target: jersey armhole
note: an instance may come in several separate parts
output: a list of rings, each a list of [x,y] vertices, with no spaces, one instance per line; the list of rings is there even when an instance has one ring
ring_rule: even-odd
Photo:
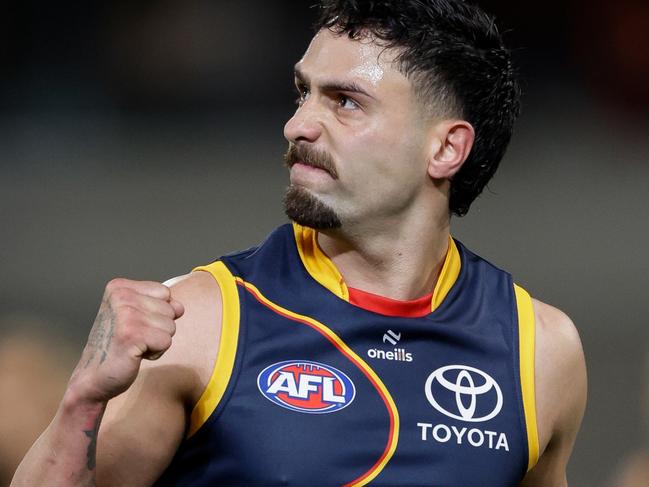
[[[520,378],[529,454],[527,471],[531,470],[537,463],[539,458],[539,446],[536,411],[535,388],[535,317],[531,297],[525,290],[515,284],[514,287],[517,305],[518,323],[519,349]]]
[[[235,278],[221,260],[206,266],[197,267],[193,271],[204,271],[210,273],[217,282],[221,293],[222,313],[221,333],[216,361],[211,377],[206,387],[191,413],[190,422],[186,438],[192,437],[208,419],[217,407],[222,399],[231,378],[235,360],[239,334],[240,318],[239,298]]]

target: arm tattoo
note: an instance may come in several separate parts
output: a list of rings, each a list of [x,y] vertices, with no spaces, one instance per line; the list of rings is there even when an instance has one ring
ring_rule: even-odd
[[[90,350],[90,354],[83,368],[87,368],[96,355],[99,350],[101,353],[99,364],[100,365],[106,360],[109,347],[110,347],[114,331],[115,317],[111,304],[108,302],[104,302],[96,318],[88,340],[88,346]]]
[[[87,470],[91,471],[95,470],[96,466],[97,437],[101,421],[103,416],[103,412],[97,416],[94,424],[90,430],[84,430],[83,433],[90,439],[87,450],[87,458],[86,462]]]

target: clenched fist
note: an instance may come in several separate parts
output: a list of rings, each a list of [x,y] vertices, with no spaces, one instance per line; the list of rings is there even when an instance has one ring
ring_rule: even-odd
[[[185,312],[181,303],[171,298],[171,293],[168,287],[157,282],[135,281],[124,279],[113,279],[106,287],[100,308],[79,363],[71,379],[77,391],[87,400],[101,402],[107,401],[128,389],[138,375],[142,359],[157,360],[171,345],[176,329],[175,321]]]

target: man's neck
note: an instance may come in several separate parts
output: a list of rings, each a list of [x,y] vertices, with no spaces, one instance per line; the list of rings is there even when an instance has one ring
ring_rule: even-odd
[[[322,232],[318,234],[318,242],[323,251],[330,257],[342,275],[347,286],[396,300],[412,300],[432,292],[435,286],[448,250],[449,228],[448,220],[443,220],[437,225],[429,225],[424,228],[416,225],[384,226],[360,230],[355,226],[355,231],[338,230],[333,232]]]

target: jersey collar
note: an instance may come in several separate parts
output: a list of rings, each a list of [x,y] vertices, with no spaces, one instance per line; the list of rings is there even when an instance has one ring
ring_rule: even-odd
[[[331,292],[345,301],[350,302],[350,291],[338,269],[328,256],[321,249],[317,241],[317,231],[310,228],[293,223],[293,227],[297,248],[302,262],[309,274],[319,283]],[[460,273],[461,267],[461,260],[457,246],[453,239],[449,236],[449,244],[445,260],[430,301],[430,312],[435,311],[441,304],[455,283]],[[355,302],[356,305],[368,309],[360,302]],[[370,311],[377,311],[375,308]]]

